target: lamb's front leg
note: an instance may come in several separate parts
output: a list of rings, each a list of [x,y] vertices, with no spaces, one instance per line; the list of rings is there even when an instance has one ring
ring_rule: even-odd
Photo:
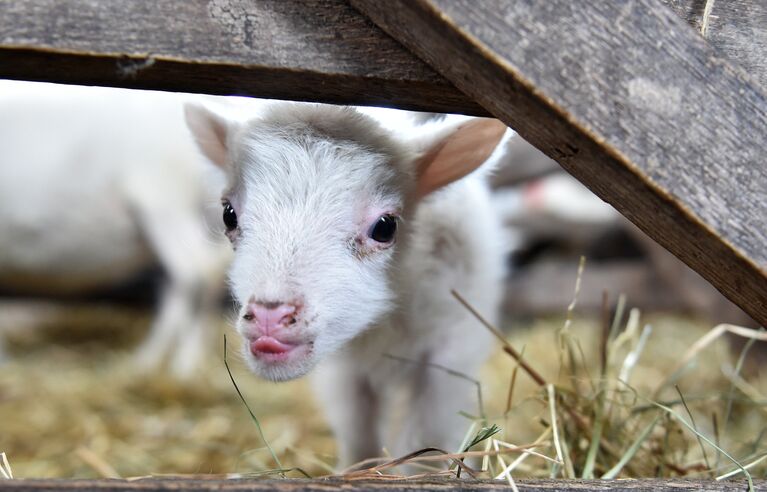
[[[402,430],[398,437],[395,450],[398,457],[425,447],[434,447],[449,452],[457,452],[463,438],[471,423],[461,412],[475,415],[479,412],[475,389],[472,383],[448,373],[445,369],[451,369],[472,377],[476,375],[476,364],[472,362],[458,363],[454,360],[444,360],[431,353],[424,353],[418,362],[409,381],[409,398],[406,419]]]
[[[344,468],[369,458],[377,457],[382,455],[380,415],[381,411],[380,397],[365,374],[360,373],[348,360],[333,360],[325,363],[313,376],[313,386],[336,438],[339,459],[337,467]]]

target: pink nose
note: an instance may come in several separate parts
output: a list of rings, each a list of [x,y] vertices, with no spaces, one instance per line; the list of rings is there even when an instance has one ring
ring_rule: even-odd
[[[297,319],[297,307],[295,304],[276,302],[268,302],[252,301],[248,304],[244,318],[249,321],[254,321],[257,327],[264,335],[268,335],[276,331],[279,331],[295,323]]]

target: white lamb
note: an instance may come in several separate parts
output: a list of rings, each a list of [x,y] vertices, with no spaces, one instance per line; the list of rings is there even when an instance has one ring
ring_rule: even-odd
[[[205,188],[209,166],[201,159],[183,118],[183,105],[189,96],[152,92],[0,81],[0,288],[23,294],[70,294],[102,288],[125,280],[151,265],[159,263],[167,274],[168,280],[150,336],[141,348],[138,357],[141,368],[153,369],[169,358],[171,372],[178,377],[190,377],[212,332],[209,317],[215,313],[224,284],[224,274],[229,257],[228,246],[212,240],[204,220],[205,203],[217,199]]]
[[[380,455],[383,447],[397,454],[429,445],[454,451],[467,427],[458,411],[477,412],[471,386],[433,366],[437,365],[474,375],[488,354],[492,337],[449,293],[456,288],[480,311],[493,320],[500,297],[503,266],[498,221],[492,210],[483,178],[472,172],[489,157],[507,129],[498,120],[477,119],[427,132],[405,140],[354,109],[279,102],[258,118],[243,124],[233,123],[198,105],[187,105],[187,121],[204,155],[227,172],[229,183],[223,195],[223,219],[236,254],[229,275],[233,294],[240,305],[237,329],[245,340],[245,357],[254,373],[278,382],[304,375],[318,364],[314,386],[339,441],[341,465]]]

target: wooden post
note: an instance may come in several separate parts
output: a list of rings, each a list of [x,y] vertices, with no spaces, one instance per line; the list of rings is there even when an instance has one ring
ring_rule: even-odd
[[[352,0],[352,4],[469,95],[561,165],[667,249],[691,266],[755,319],[767,327],[767,167],[764,163],[764,150],[767,146],[767,98],[745,72],[720,57],[698,34],[656,0],[606,2],[467,0],[396,0],[384,3],[373,0]]]

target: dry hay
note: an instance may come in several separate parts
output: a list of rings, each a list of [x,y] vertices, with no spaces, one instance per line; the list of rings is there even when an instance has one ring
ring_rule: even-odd
[[[347,473],[346,478],[399,479],[404,461],[418,474],[457,474],[499,477],[645,477],[662,476],[717,477],[738,469],[733,459],[744,465],[756,463],[749,471],[755,476],[764,476],[765,401],[767,373],[758,366],[746,377],[725,340],[711,336],[706,347],[695,347],[711,327],[683,317],[657,316],[646,318],[619,305],[615,318],[548,318],[511,330],[508,341],[528,362],[533,378],[500,345],[481,376],[482,410],[467,409],[467,439],[463,451],[476,441],[468,454],[446,454],[449,450],[418,451],[402,460],[382,459]],[[199,378],[185,387],[160,377],[142,376],[131,363],[129,349],[119,347],[119,331],[92,341],[55,345],[63,333],[38,337],[23,336],[16,343],[12,360],[0,370],[0,451],[7,452],[15,477],[127,477],[166,474],[253,476],[273,473],[277,466],[231,382],[223,363],[223,346],[211,351]],[[332,437],[313,399],[307,380],[276,384],[263,382],[249,375],[238,357],[229,356],[232,374],[264,429],[264,434],[288,476],[331,474],[335,451]],[[456,387],[472,391],[474,384],[457,374]],[[135,314],[133,325],[147,323],[147,313]],[[677,371],[683,353],[692,353],[689,363]]]
[[[210,351],[198,378],[184,386],[166,377],[141,374],[132,363],[133,352],[119,332],[102,333],[92,342],[63,343],[60,331],[15,337],[10,361],[0,368],[0,451],[6,451],[16,477],[94,477],[115,475],[125,477],[159,474],[213,474],[256,471],[274,467],[256,429],[234,390],[222,361],[221,342],[217,349]],[[286,461],[299,461],[316,473],[328,473],[319,463],[331,462],[334,449],[332,437],[315,405],[307,381],[277,384],[261,381],[249,375],[243,365],[234,359],[231,365],[240,386],[259,413],[263,413],[270,443]],[[136,324],[148,325],[148,313],[136,313]]]

